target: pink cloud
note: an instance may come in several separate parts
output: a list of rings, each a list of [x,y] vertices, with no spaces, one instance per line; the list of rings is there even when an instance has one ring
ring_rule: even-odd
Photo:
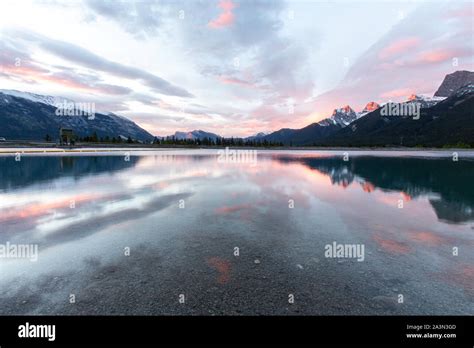
[[[230,0],[221,0],[218,5],[218,7],[219,7],[225,11],[231,11],[237,6]]]
[[[416,63],[422,64],[431,63],[437,63],[453,59],[451,58],[456,57],[456,53],[454,51],[446,50],[436,50],[432,51],[426,51],[422,52],[417,56]]]
[[[21,66],[15,66],[14,64],[10,64],[2,66],[3,70],[2,72],[5,77],[10,78],[16,78],[28,83],[32,83],[47,82],[61,86],[87,92],[95,92],[114,95],[121,94],[121,87],[100,83],[94,84],[90,84],[83,82],[78,79],[76,80],[74,76],[70,76],[66,74],[58,73],[47,70],[34,63],[23,63]]]
[[[381,103],[391,100],[395,102],[406,101],[411,94],[422,94],[431,95],[436,91],[446,75],[457,70],[473,70],[472,51],[465,43],[472,38],[472,27],[464,25],[464,18],[471,18],[460,11],[456,11],[457,16],[446,18],[446,12],[455,10],[454,5],[445,3],[435,6],[427,5],[414,12],[410,18],[393,27],[388,33],[366,51],[352,66],[340,84],[333,89],[316,97],[308,104],[312,109],[308,119],[315,122],[329,116],[334,108],[349,104],[355,111],[360,111],[367,102],[373,101]],[[437,26],[419,26],[421,20],[426,21],[436,21]],[[457,65],[453,64],[453,58],[457,58]],[[440,36],[440,30],[448,34]]]
[[[381,98],[385,99],[388,98],[396,98],[407,97],[414,93],[415,92],[413,89],[409,88],[401,88],[397,89],[394,89],[387,92],[385,92],[381,94]]]
[[[208,24],[209,27],[215,29],[226,27],[231,25],[234,21],[235,17],[232,11],[236,6],[231,0],[221,0],[218,5],[218,7],[222,9],[224,11],[215,19],[211,20]]]
[[[53,75],[43,69],[39,69],[34,66],[24,66],[16,67],[14,66],[4,67],[4,73],[9,76],[25,77],[31,80],[38,82],[49,82],[71,88],[83,90],[92,91],[90,87],[80,83],[71,79],[61,78]]]
[[[253,87],[255,86],[251,83],[247,81],[237,78],[229,76],[220,76],[219,79],[222,83],[227,84],[231,84],[240,85],[248,87]]]
[[[445,17],[450,18],[466,18],[470,19],[470,18],[474,17],[474,8],[471,3],[467,3],[465,4],[459,5],[459,7],[457,7],[445,12]]]
[[[399,39],[391,43],[380,51],[378,55],[380,59],[386,59],[398,55],[406,53],[408,51],[417,47],[421,40],[417,37],[410,37],[406,38]]]

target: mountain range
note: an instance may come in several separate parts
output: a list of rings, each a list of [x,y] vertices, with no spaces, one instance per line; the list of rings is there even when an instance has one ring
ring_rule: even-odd
[[[458,71],[447,75],[438,89],[433,96],[438,97],[448,97],[456,91],[462,87],[474,83],[474,72],[466,71]]]
[[[162,138],[173,138],[173,137],[178,140],[201,140],[206,139],[204,138],[215,140],[221,137],[213,133],[207,132],[200,130],[193,130],[195,131],[186,132],[182,132],[176,131],[173,135],[166,137],[159,137]]]
[[[411,94],[403,104],[417,104],[421,107],[420,114],[421,121],[415,120],[411,117],[384,117],[380,112],[380,107],[391,102],[380,105],[373,101],[366,104],[362,111],[356,112],[348,105],[335,109],[330,117],[309,125],[300,129],[284,128],[268,134],[260,133],[244,139],[270,142],[298,146],[304,145],[333,146],[412,146],[420,145],[431,146],[453,145],[461,143],[474,145],[474,115],[472,86],[474,82],[474,73],[467,71],[457,71],[446,76],[433,97]],[[204,139],[198,137],[194,139]]]
[[[437,147],[446,145],[467,144],[474,146],[474,84],[470,84],[459,89],[448,97],[426,108],[421,107],[419,119],[412,117],[387,116],[383,115],[380,108],[353,122],[350,127],[345,127],[325,138],[314,142],[314,145],[335,146],[416,146],[420,145]]]
[[[474,146],[474,72],[466,71],[458,71],[447,75],[433,97],[411,95],[404,103],[395,103],[389,102],[381,104],[371,101],[361,111],[356,112],[348,105],[335,109],[330,117],[299,129],[284,128],[268,134],[260,133],[243,139],[249,141],[258,141],[298,146],[306,145],[329,146],[435,146],[462,144]],[[73,103],[69,99],[10,90],[0,90],[0,137],[18,140],[43,140],[47,134],[55,138],[58,134],[59,128],[71,128],[80,138],[96,133],[99,138],[130,138],[143,142],[151,142],[155,137],[151,134],[127,118],[112,113],[95,112],[93,120],[86,116],[57,116],[58,103]],[[214,141],[221,137],[216,134],[200,130],[187,132],[175,132],[172,136],[156,138],[173,138],[177,140],[197,140],[210,139]],[[382,110],[388,107],[405,107],[411,105],[417,105],[421,108],[419,118],[408,116],[386,116]]]
[[[80,137],[85,137],[96,133],[98,138],[130,138],[143,142],[152,141],[154,136],[127,118],[110,113],[95,112],[93,120],[88,115],[78,116],[57,116],[57,106],[64,103],[72,103],[72,101],[64,98],[41,95],[11,90],[0,90],[0,137],[18,140],[44,140],[47,134],[54,139],[58,136],[60,128],[73,129],[76,135]]]

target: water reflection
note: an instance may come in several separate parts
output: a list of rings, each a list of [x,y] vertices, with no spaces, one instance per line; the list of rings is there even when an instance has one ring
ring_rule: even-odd
[[[11,190],[16,188],[20,188],[37,183],[46,182],[62,177],[70,177],[76,179],[83,176],[96,174],[106,172],[112,172],[129,168],[134,166],[138,161],[139,157],[130,157],[129,161],[125,161],[123,156],[67,157],[68,156],[52,157],[51,156],[45,157],[38,156],[30,157],[23,157],[17,162],[13,156],[5,157],[0,157],[0,190]]]
[[[391,158],[387,157],[353,157],[348,161],[344,161],[339,157],[323,157],[315,158],[309,157],[275,156],[280,161],[288,163],[293,161],[303,164],[309,168],[316,170],[329,176],[333,185],[339,185],[345,187],[354,184],[360,184],[366,192],[371,192],[376,188],[389,192],[393,191],[402,193],[405,199],[409,200],[416,197],[437,195],[436,199],[431,197],[430,202],[440,220],[455,223],[474,221],[474,186],[472,182],[474,178],[474,161],[468,160],[455,162],[450,159]]]
[[[256,165],[218,162],[216,152],[176,152],[169,154],[148,153],[130,157],[128,162],[122,156],[92,156],[24,157],[18,163],[11,157],[0,159],[0,243],[37,243],[40,252],[37,264],[22,260],[0,259],[0,313],[76,314],[83,313],[173,314],[177,311],[169,300],[177,289],[185,289],[196,303],[178,310],[183,314],[232,313],[305,314],[465,314],[473,310],[474,282],[472,251],[474,243],[472,226],[474,201],[474,161],[399,157],[353,156],[346,163],[341,156],[316,153],[262,153]],[[365,262],[339,263],[324,258],[324,246],[334,241],[365,244]],[[300,307],[272,306],[294,288],[301,289]],[[391,303],[394,291],[403,291],[408,301],[429,301],[422,306],[397,307]],[[88,299],[74,308],[53,301],[79,291],[85,289],[77,296]],[[22,308],[20,299],[36,293],[31,288],[44,294],[40,300]],[[126,311],[120,299],[129,298],[131,293],[139,293]],[[450,251],[454,246],[463,250],[455,259]],[[243,253],[238,259],[231,254],[237,245]],[[132,258],[124,259],[124,247],[132,249]],[[265,288],[264,300],[253,293]],[[404,205],[403,210],[396,207],[400,199]],[[104,299],[104,288],[112,293]],[[93,289],[82,286],[90,283],[95,284]],[[195,312],[186,312],[190,308],[200,308]],[[164,296],[158,304],[155,296]]]

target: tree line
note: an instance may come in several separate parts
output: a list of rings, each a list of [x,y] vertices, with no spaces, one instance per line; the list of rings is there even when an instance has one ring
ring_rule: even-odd
[[[162,138],[154,137],[153,141],[145,142],[141,142],[130,137],[126,138],[120,136],[114,137],[107,136],[99,137],[95,131],[93,134],[84,137],[76,136],[74,138],[74,143],[99,143],[122,144],[138,144],[140,143],[156,145],[196,146],[215,146],[224,147],[228,146],[255,147],[266,147],[283,146],[283,142],[274,142],[263,139],[252,139],[254,140],[239,138],[227,138],[219,137],[215,138],[191,139],[179,139],[173,136]],[[48,133],[44,139],[48,142],[54,141]]]
[[[178,139],[172,135],[171,137],[161,138],[155,137],[152,144],[161,145],[170,145],[201,146],[217,146],[221,147],[232,146],[239,146],[246,147],[244,146],[255,147],[262,147],[283,146],[283,143],[279,142],[272,142],[265,139],[254,139],[232,138],[226,138],[220,137],[214,138],[192,139]]]

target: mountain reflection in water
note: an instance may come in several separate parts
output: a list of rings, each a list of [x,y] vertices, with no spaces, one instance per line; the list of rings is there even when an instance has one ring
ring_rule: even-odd
[[[275,156],[279,161],[286,162],[295,161],[329,176],[333,185],[346,186],[360,184],[368,192],[378,189],[389,192],[393,191],[402,193],[408,199],[424,196],[437,196],[429,200],[440,220],[453,223],[467,222],[474,220],[474,160],[454,161],[450,159],[433,159],[381,157],[362,157],[355,156],[344,162],[340,157],[323,157],[315,158],[309,157]]]
[[[24,156],[17,163],[13,156],[0,156],[0,243],[33,244],[39,246],[38,262],[21,259],[0,259],[0,314],[232,314],[308,314],[312,315],[355,314],[471,314],[474,310],[474,225],[474,184],[474,156],[470,151],[454,163],[447,152],[430,154],[423,157],[391,152],[350,153],[349,160],[344,162],[342,152],[316,151],[259,151],[257,163],[219,162],[217,151],[209,150],[132,151],[131,156],[99,154]],[[364,245],[364,260],[326,258],[325,247],[334,243]],[[176,306],[176,291],[186,291],[189,306]],[[294,306],[288,306],[287,296],[295,290],[297,300]],[[67,300],[72,292],[81,300],[72,307]],[[397,301],[398,294],[403,294],[406,302],[401,306]],[[236,246],[241,250],[239,258],[232,255]],[[124,257],[124,247],[131,250],[130,257]]]

